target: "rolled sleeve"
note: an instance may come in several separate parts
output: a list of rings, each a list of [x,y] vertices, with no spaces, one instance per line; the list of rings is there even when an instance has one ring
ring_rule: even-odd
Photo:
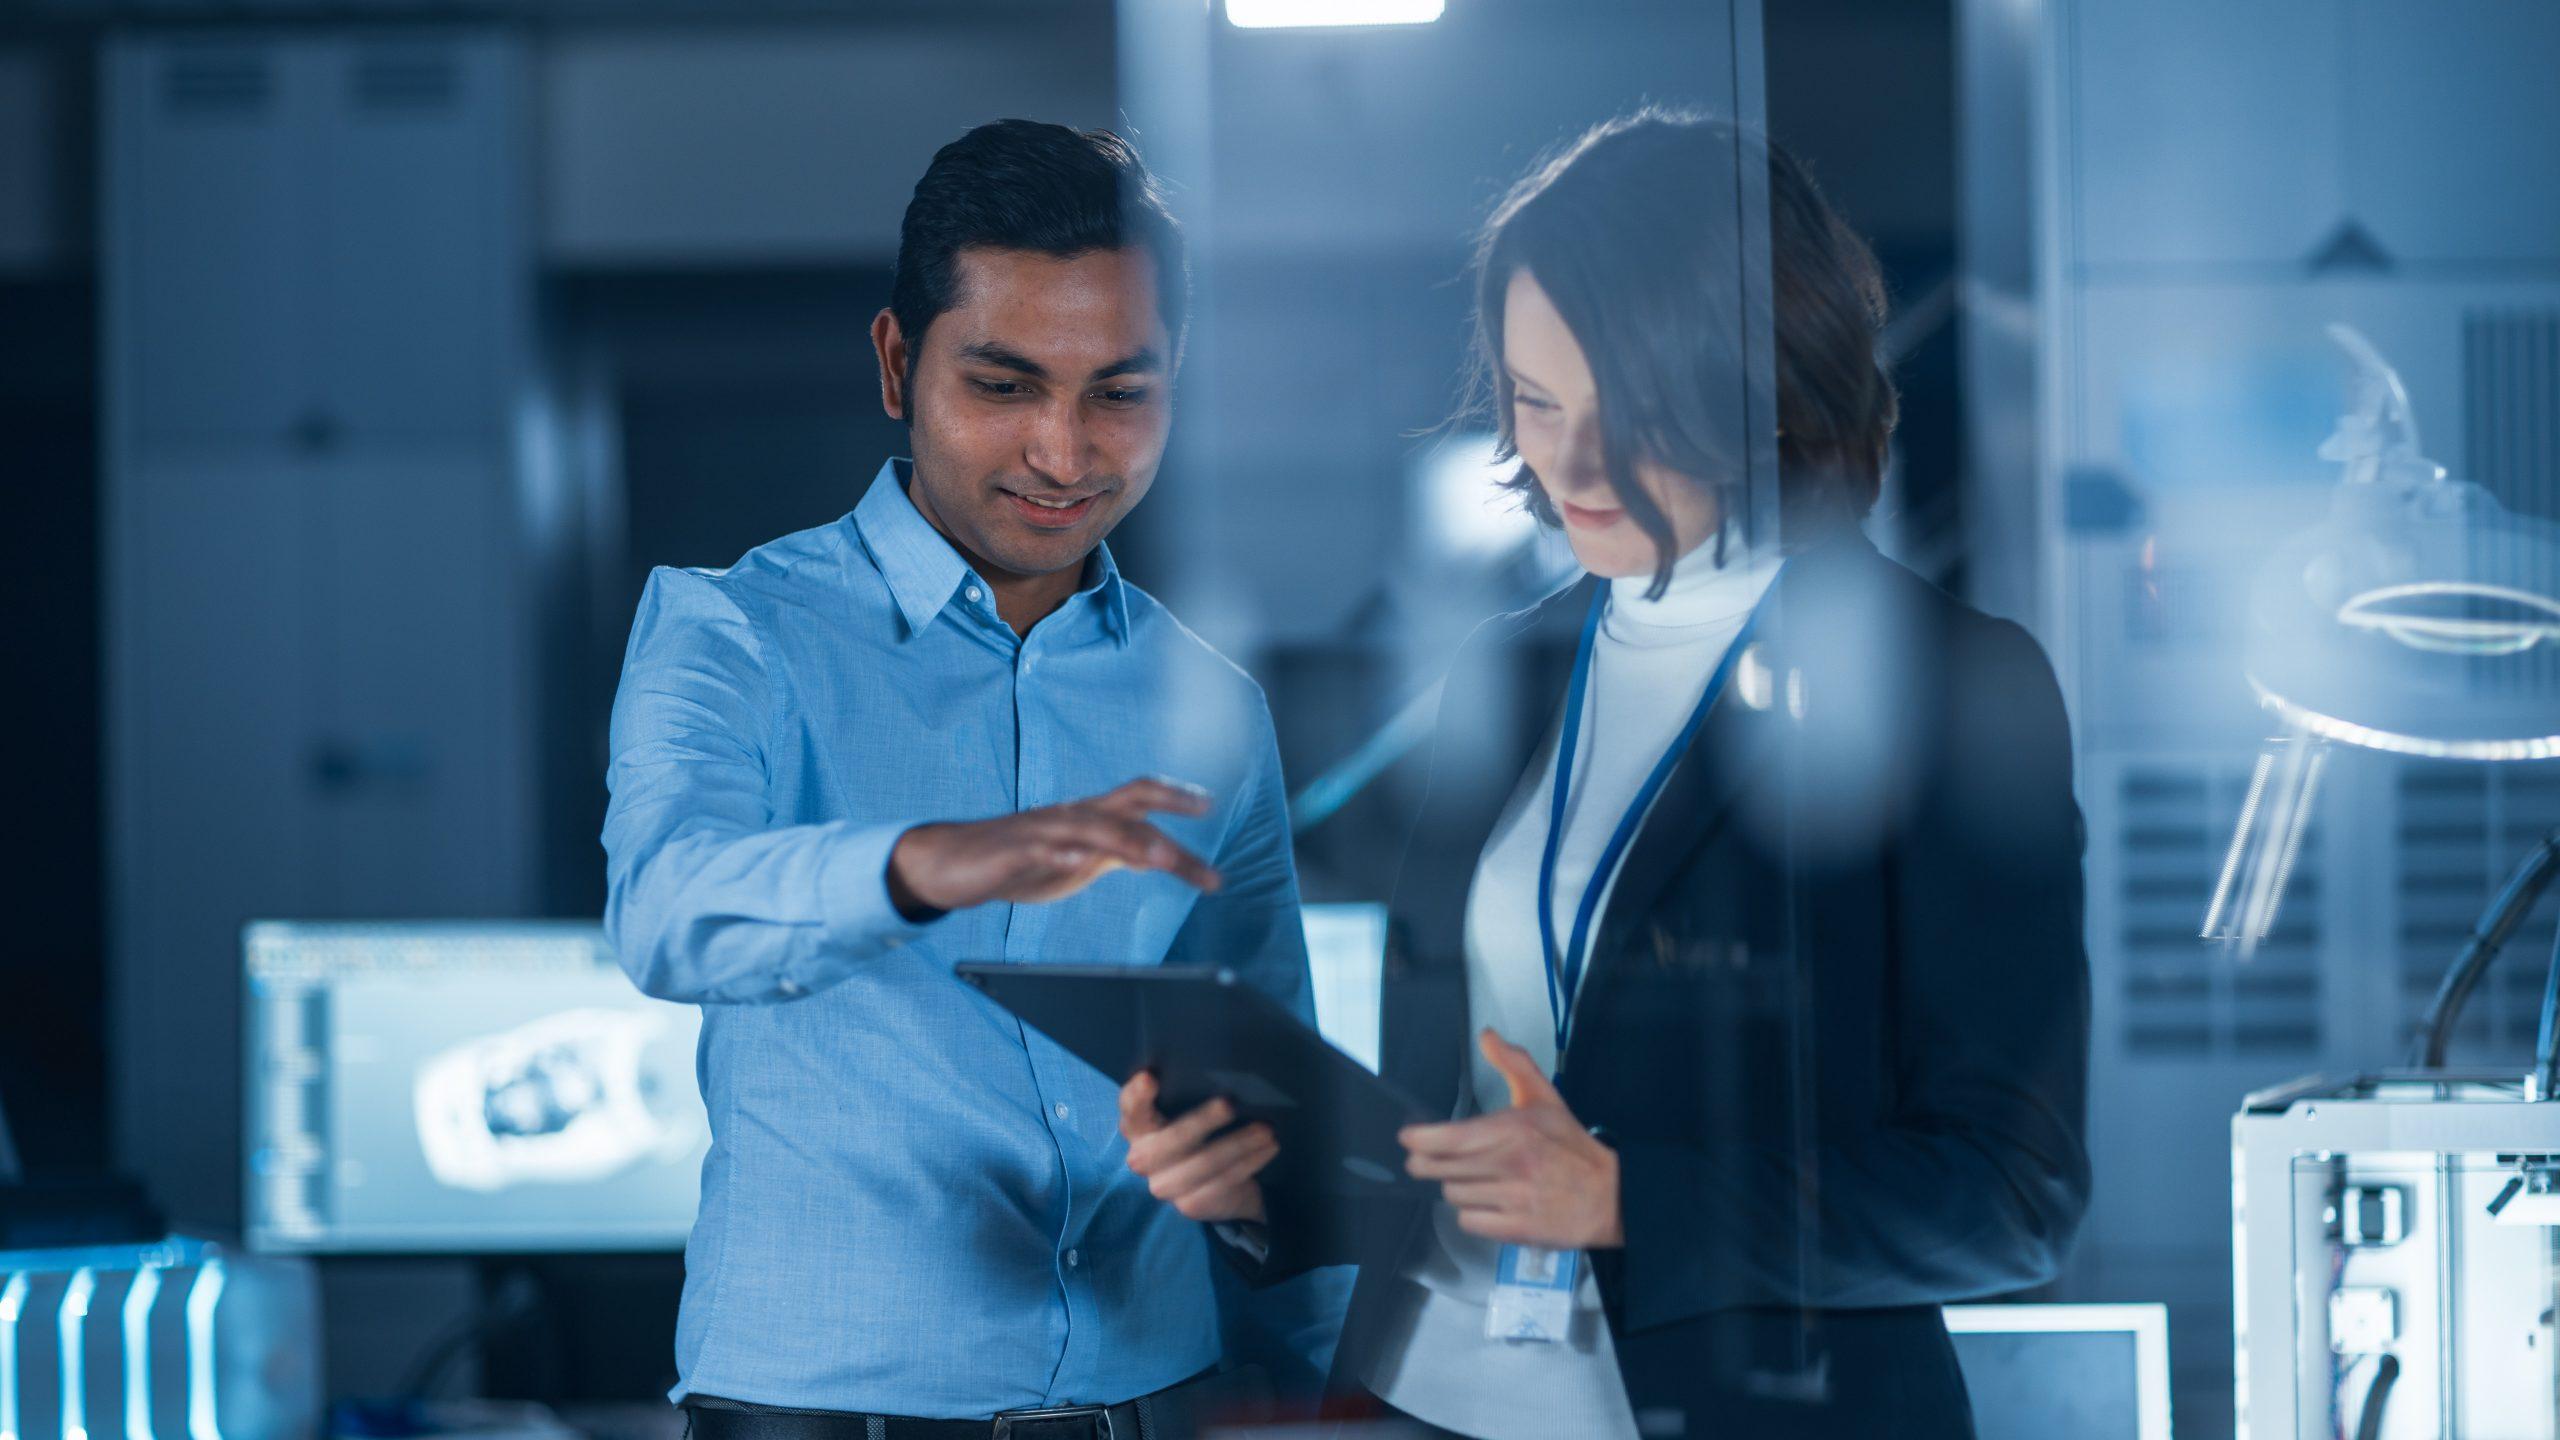
[[[831,946],[849,952],[894,949],[927,932],[937,915],[920,921],[907,918],[894,902],[887,884],[888,863],[898,841],[913,826],[902,822],[849,828],[837,836],[819,870],[818,910]]]
[[[607,933],[621,964],[646,994],[696,1004],[788,1001],[831,984],[924,928],[899,914],[885,888],[888,855],[907,825],[773,824],[765,739],[779,701],[762,645],[750,621],[709,576],[663,569],[653,573],[636,617],[613,713],[608,808],[602,837],[608,860]]]

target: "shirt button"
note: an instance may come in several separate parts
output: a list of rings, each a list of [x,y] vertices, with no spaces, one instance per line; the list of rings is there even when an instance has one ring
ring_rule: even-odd
[[[798,996],[804,993],[802,985],[795,980],[786,977],[781,980],[778,987],[781,993],[787,996]]]
[[[1053,1111],[1056,1117],[1061,1120],[1067,1119],[1070,1114],[1070,1106],[1065,1102],[1061,1101],[1054,1104]]]
[[[1080,1252],[1075,1249],[1069,1249],[1065,1254],[1065,1261],[1069,1268],[1077,1268],[1080,1264]]]
[[[975,603],[983,600],[983,592],[980,587],[973,585],[964,590],[965,598],[970,602]]]
[[[901,936],[891,936],[886,939],[884,943],[886,949],[894,949],[902,947],[907,941],[907,937]]]

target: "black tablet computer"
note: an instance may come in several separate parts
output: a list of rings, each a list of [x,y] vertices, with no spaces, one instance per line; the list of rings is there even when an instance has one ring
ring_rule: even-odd
[[[1119,1085],[1143,1068],[1156,1072],[1163,1092],[1158,1107],[1170,1118],[1221,1095],[1233,1102],[1242,1123],[1259,1120],[1272,1125],[1281,1149],[1262,1179],[1270,1190],[1367,1196],[1424,1185],[1407,1176],[1397,1130],[1407,1124],[1435,1118],[1272,1000],[1223,967],[961,963],[957,974]]]

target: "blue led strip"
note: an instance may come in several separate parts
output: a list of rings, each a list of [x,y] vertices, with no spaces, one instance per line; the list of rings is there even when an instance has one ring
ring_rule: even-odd
[[[5,1286],[0,1286],[0,1440],[22,1440],[19,1425],[18,1332],[29,1284],[26,1272],[10,1273]]]
[[[125,1379],[125,1434],[128,1440],[154,1440],[151,1412],[149,1326],[150,1313],[162,1284],[159,1265],[145,1265],[134,1275],[122,1309]]]
[[[188,1293],[185,1310],[188,1358],[188,1432],[191,1440],[221,1440],[216,1413],[214,1362],[214,1314],[225,1284],[223,1261],[218,1258],[207,1258]]]
[[[56,1316],[60,1349],[62,1440],[89,1440],[86,1423],[85,1356],[82,1333],[96,1283],[96,1270],[84,1266],[72,1274]]]

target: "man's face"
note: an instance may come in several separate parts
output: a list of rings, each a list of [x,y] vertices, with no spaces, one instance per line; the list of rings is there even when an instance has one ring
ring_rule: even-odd
[[[927,326],[921,351],[913,354],[887,311],[873,325],[887,413],[910,421],[914,468],[911,495],[918,508],[980,566],[1015,576],[1047,575],[1079,565],[1146,493],[1162,458],[1170,422],[1171,342],[1158,309],[1156,268],[1145,249],[1135,247],[1062,258],[1018,250],[966,249],[956,258],[957,303]]]

